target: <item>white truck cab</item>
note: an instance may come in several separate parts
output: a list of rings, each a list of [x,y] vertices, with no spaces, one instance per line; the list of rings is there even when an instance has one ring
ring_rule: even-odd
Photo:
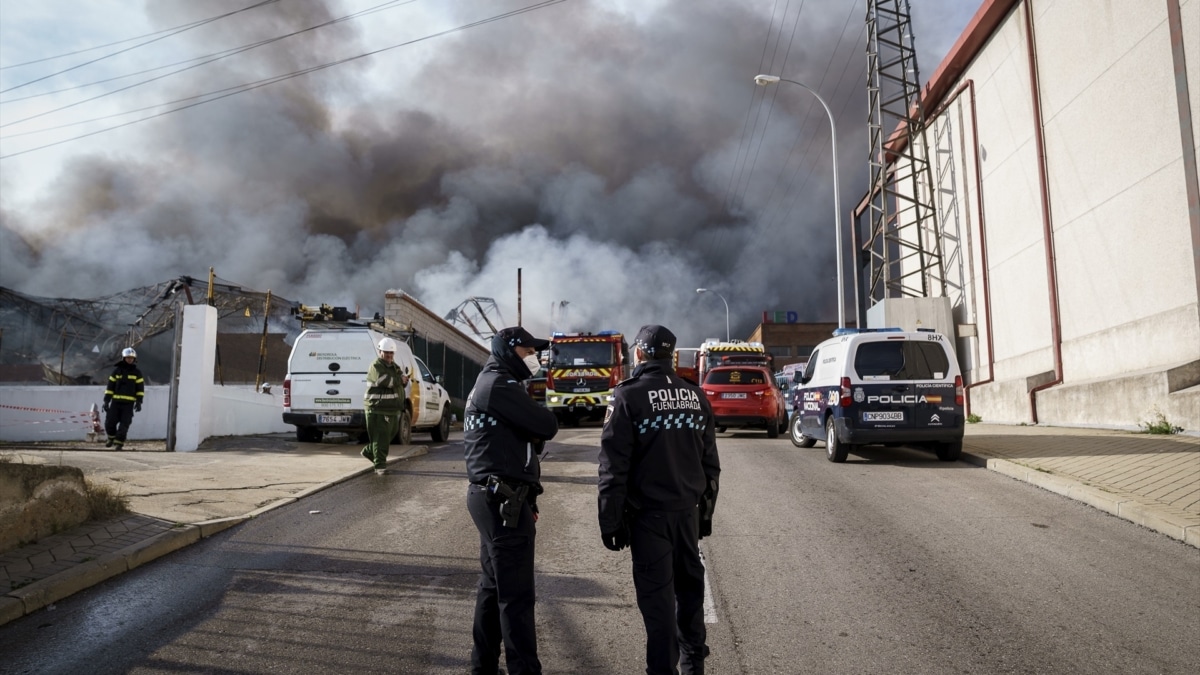
[[[450,396],[428,367],[413,354],[406,341],[365,326],[305,329],[295,341],[288,363],[288,374],[285,380],[283,422],[296,426],[298,441],[318,443],[326,432],[334,431],[360,436],[365,436],[365,417],[362,400],[367,388],[367,372],[378,356],[377,346],[384,337],[393,337],[397,344],[395,361],[410,378],[400,429],[393,443],[410,444],[412,431],[429,431],[435,442],[445,441],[449,437],[450,419]]]
[[[910,444],[931,447],[942,461],[955,461],[960,457],[965,426],[962,377],[949,339],[933,331],[904,332],[899,329],[839,329],[838,334],[816,346],[797,385],[790,427],[791,442],[799,447],[812,447],[818,439],[825,441],[828,460],[843,463],[854,446],[865,444]]]

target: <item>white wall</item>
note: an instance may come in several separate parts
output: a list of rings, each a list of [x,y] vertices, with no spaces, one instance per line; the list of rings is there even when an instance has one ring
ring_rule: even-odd
[[[103,397],[104,386],[13,386],[0,388],[0,441],[18,442],[85,441],[91,428],[89,412],[93,403],[99,412]],[[275,391],[269,394],[255,392],[253,385],[215,386],[211,389],[209,424],[211,435],[219,436],[290,432],[295,428],[282,422],[282,394]],[[166,438],[169,387],[165,385],[146,386],[142,413],[136,413],[128,435],[129,440],[160,440]],[[100,424],[103,429],[104,413],[100,410]]]

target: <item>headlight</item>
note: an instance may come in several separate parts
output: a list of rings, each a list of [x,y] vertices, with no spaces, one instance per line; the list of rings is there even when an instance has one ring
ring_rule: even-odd
[[[549,397],[549,401],[552,403],[558,403],[561,401],[561,397],[556,395],[554,395]]]
[[[609,394],[604,396],[604,401],[607,403],[611,403],[614,399],[615,398],[613,394]]]

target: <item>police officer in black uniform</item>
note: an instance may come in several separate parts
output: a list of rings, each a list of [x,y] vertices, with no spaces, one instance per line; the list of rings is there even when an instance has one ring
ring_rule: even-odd
[[[711,533],[711,518],[716,499],[720,469],[712,410],[701,389],[676,376],[671,359],[677,338],[667,329],[658,325],[642,326],[635,340],[636,366],[631,377],[617,385],[603,425],[599,463],[598,506],[602,541],[608,549],[618,551],[629,545],[632,554],[634,586],[647,633],[646,674],[675,674],[677,662],[685,674],[702,674],[708,651],[703,617],[704,569],[698,549],[698,539]]]
[[[467,507],[480,534],[480,558],[481,566],[473,628],[472,674],[496,674],[503,643],[509,675],[543,672],[537,654],[535,623],[534,554],[537,513],[536,498],[541,491],[539,457],[545,442],[556,435],[558,428],[554,414],[531,399],[523,383],[540,369],[537,354],[548,347],[549,341],[535,338],[522,327],[513,327],[500,330],[491,342],[491,354],[468,397],[465,411],[464,434],[466,468],[469,480]]]

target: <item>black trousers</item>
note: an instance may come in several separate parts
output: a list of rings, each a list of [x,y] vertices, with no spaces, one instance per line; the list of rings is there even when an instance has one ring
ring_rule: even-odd
[[[703,612],[705,570],[699,554],[698,541],[698,516],[696,508],[683,511],[642,511],[633,516],[630,526],[630,544],[633,566],[633,577],[638,603],[646,629],[646,673],[650,675],[675,674],[678,662],[684,674],[703,673],[703,662],[708,653]]]
[[[493,675],[498,672],[502,643],[509,675],[540,674],[542,670],[537,654],[535,619],[534,555],[536,530],[532,511],[527,503],[523,503],[517,528],[504,528],[499,512],[500,501],[492,498],[485,487],[471,484],[468,489],[467,502],[468,510],[480,534],[480,552],[481,574],[479,579],[473,629],[472,674]]]
[[[108,437],[114,439],[120,443],[124,443],[134,415],[134,403],[111,401],[105,419],[105,430]]]

